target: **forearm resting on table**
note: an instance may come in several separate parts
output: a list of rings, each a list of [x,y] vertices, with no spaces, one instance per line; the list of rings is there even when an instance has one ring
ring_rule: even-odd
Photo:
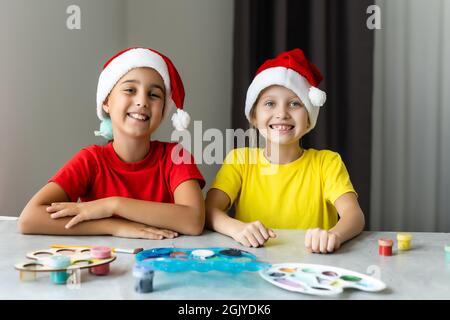
[[[228,236],[232,236],[233,232],[242,222],[229,216],[227,213],[220,209],[215,207],[208,207],[207,210],[207,227],[210,229],[226,235]]]
[[[341,217],[337,224],[332,228],[329,231],[337,234],[340,238],[342,243],[343,243],[357,236],[363,231],[365,222],[364,216],[361,210],[356,209],[346,213],[345,216]]]
[[[121,221],[118,220],[123,220],[122,222],[127,223],[122,219],[110,218],[97,220],[85,221],[67,230],[64,226],[73,218],[71,217],[56,219],[52,219],[46,209],[49,205],[36,205],[31,207],[26,208],[19,217],[18,224],[19,231],[24,234],[39,234],[62,235],[112,235],[114,226]]]
[[[154,202],[121,197],[117,197],[113,199],[114,203],[113,210],[114,214],[123,218],[148,225],[154,226],[159,228],[168,229],[188,235],[199,235],[202,233],[205,221],[203,201],[199,207],[178,204]]]

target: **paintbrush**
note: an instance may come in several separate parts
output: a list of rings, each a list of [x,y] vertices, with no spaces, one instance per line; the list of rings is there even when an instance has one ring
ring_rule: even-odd
[[[132,249],[122,248],[111,248],[112,252],[118,253],[122,253],[135,254],[140,252],[143,251],[143,248],[136,248]],[[91,248],[95,246],[72,245],[66,245],[56,244],[49,247],[54,248],[62,249],[77,248]]]

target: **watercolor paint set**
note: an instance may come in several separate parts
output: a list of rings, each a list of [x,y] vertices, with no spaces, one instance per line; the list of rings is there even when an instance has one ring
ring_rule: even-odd
[[[50,278],[54,284],[65,284],[70,275],[76,270],[84,269],[88,269],[91,274],[99,276],[104,276],[109,274],[110,270],[110,264],[117,258],[112,253],[111,248],[102,246],[96,246],[92,247],[81,247],[53,248],[34,251],[27,254],[26,256],[29,260],[15,265],[15,269],[19,271],[21,281],[32,281],[36,279],[36,273],[50,273]]]
[[[385,289],[386,285],[380,280],[370,276],[345,269],[330,266],[310,264],[294,263],[271,264],[258,260],[254,254],[240,249],[225,247],[191,248],[173,248],[161,247],[138,252],[135,257],[135,264],[132,271],[135,282],[135,291],[139,293],[148,293],[153,291],[153,280],[155,271],[174,272],[196,271],[200,272],[217,271],[229,273],[237,273],[245,271],[258,272],[263,279],[280,288],[287,290],[306,294],[323,296],[341,294],[347,287],[368,292],[376,292]],[[36,280],[36,273],[50,273],[50,279],[55,284],[64,284],[68,282],[68,278],[75,270],[88,269],[91,274],[99,276],[109,275],[110,265],[117,257],[112,252],[125,252],[140,251],[135,249],[119,250],[102,246],[66,246],[60,247],[56,247],[30,252],[26,256],[29,260],[15,265],[15,269],[20,271],[20,280],[25,281]]]
[[[156,248],[142,251],[136,255],[136,263],[142,267],[146,267],[155,270],[170,272],[195,271],[203,272],[212,271],[219,271],[232,273],[236,273],[244,271],[258,271],[271,265],[257,260],[256,256],[246,251],[232,248],[218,247],[212,248]]]
[[[333,295],[342,293],[347,288],[351,288],[369,292],[377,292],[385,289],[386,285],[380,280],[370,276],[345,269],[330,266],[310,264],[292,263],[285,263],[281,264],[274,264],[269,268],[259,271],[261,277],[270,283],[286,290],[307,294],[324,296],[327,295]]]

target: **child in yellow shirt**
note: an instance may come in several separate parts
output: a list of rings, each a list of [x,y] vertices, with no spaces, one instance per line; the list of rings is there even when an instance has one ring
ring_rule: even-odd
[[[305,246],[310,252],[325,253],[332,252],[338,249],[342,243],[358,235],[364,228],[364,217],[344,163],[338,153],[327,150],[303,149],[300,143],[301,138],[313,129],[316,124],[319,111],[326,99],[325,93],[317,88],[322,76],[316,66],[309,62],[300,49],[293,49],[267,61],[258,69],[256,75],[247,92],[245,113],[250,123],[259,131],[266,141],[266,148],[241,148],[233,150],[228,154],[207,195],[206,203],[207,227],[231,237],[245,246],[256,247],[263,245],[268,239],[277,236],[271,228],[290,229],[306,229]],[[235,219],[226,213],[234,203],[236,211]]]

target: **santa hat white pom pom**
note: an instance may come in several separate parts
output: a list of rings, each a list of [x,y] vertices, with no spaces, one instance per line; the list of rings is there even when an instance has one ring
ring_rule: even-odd
[[[308,95],[311,102],[313,106],[319,107],[323,106],[326,101],[326,93],[323,91],[315,87],[310,87]]]
[[[174,126],[176,130],[181,131],[182,131],[188,128],[191,119],[189,115],[186,111],[177,108],[177,112],[173,114],[171,119]]]

